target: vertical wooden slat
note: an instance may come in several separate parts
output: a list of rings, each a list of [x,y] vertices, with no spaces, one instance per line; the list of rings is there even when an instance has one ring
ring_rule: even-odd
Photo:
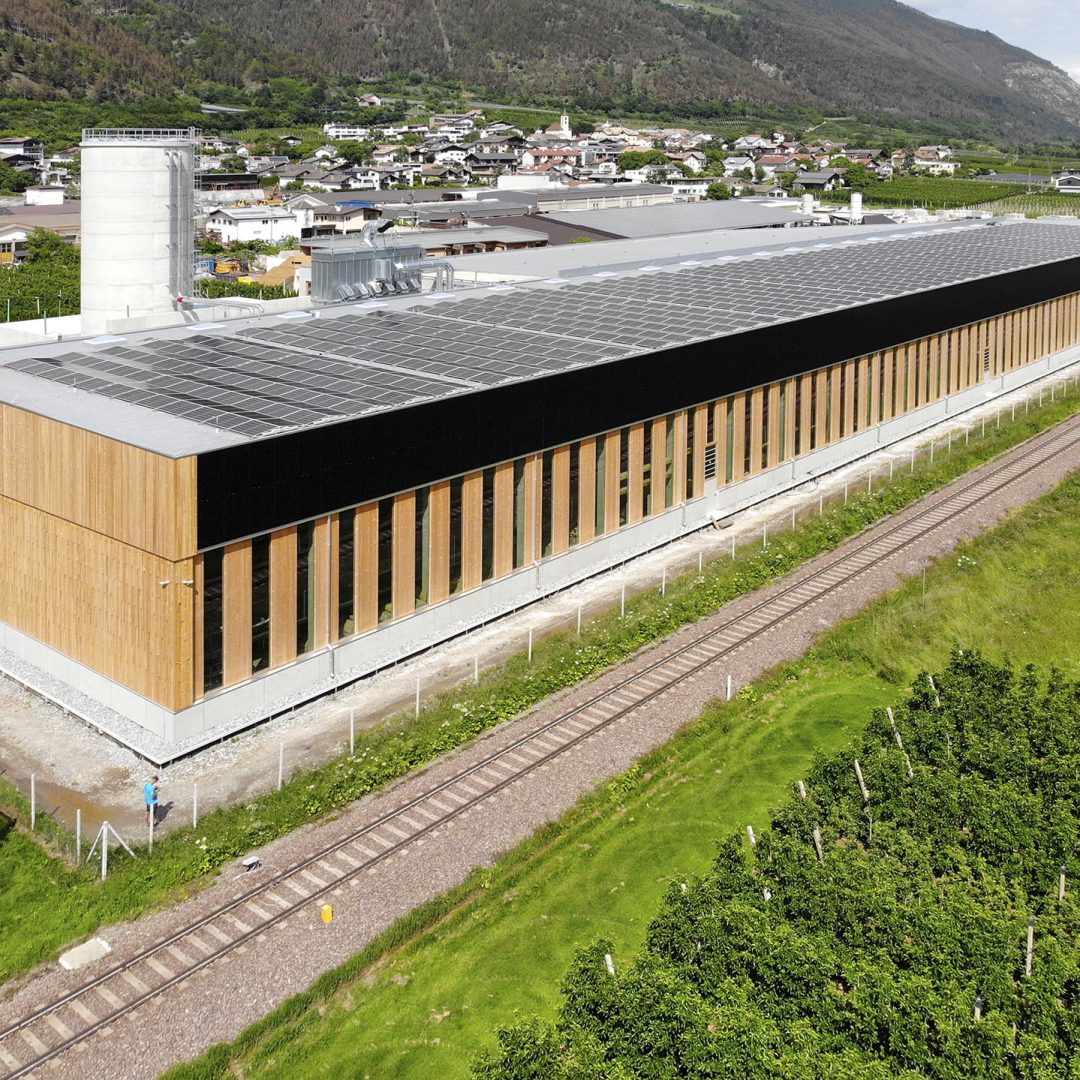
[[[552,492],[551,496],[552,518],[551,528],[552,552],[555,556],[569,549],[570,474],[570,447],[566,445],[554,449],[552,456]]]
[[[449,597],[450,576],[450,517],[451,485],[449,480],[431,485],[429,499],[430,523],[429,603],[437,603]]]
[[[296,527],[292,526],[272,533],[270,543],[270,666],[275,667],[289,662],[297,656],[297,550]]]
[[[928,350],[928,403],[938,400],[940,396],[940,357],[939,353],[940,335],[936,334],[929,339]]]
[[[621,431],[615,431],[603,436],[606,442],[605,455],[605,533],[616,532],[620,526],[621,438]]]
[[[588,543],[596,538],[596,438],[583,438],[578,454],[578,543]]]
[[[858,360],[847,360],[842,363],[843,375],[843,389],[841,407],[842,422],[841,431],[844,436],[851,435],[855,429],[855,373]]]
[[[750,391],[749,399],[750,403],[751,426],[750,433],[750,475],[757,474],[761,469],[763,444],[763,422],[764,390],[761,386]]]
[[[223,616],[223,685],[231,685],[252,677],[252,575],[251,540],[225,546],[222,564]]]
[[[814,372],[816,403],[815,416],[815,434],[814,447],[818,448],[827,444],[828,440],[827,421],[828,399],[827,371],[823,368]]]
[[[539,455],[531,455],[525,459],[524,479],[525,493],[524,565],[527,566],[537,560],[540,549],[540,539],[539,535],[540,485],[542,462]]]
[[[812,449],[811,435],[813,423],[813,395],[814,377],[813,373],[805,373],[799,377],[800,387],[800,415],[799,419],[800,435],[797,454],[805,454]]]
[[[634,523],[641,520],[643,516],[644,466],[644,423],[631,425],[629,432],[628,463],[628,498],[627,523]]]
[[[354,520],[354,599],[355,625],[357,632],[373,629],[378,625],[379,616],[378,603],[379,555],[378,535],[379,531],[379,503],[370,503],[357,508]]]
[[[579,525],[578,529],[579,543],[588,543],[596,537],[595,521],[596,499],[596,439],[588,438],[581,441],[579,453]]]
[[[767,462],[768,467],[774,467],[780,462],[785,440],[785,435],[781,423],[781,384],[777,382],[769,385],[765,392],[768,396],[769,408],[769,420]]]
[[[829,442],[836,442],[840,438],[842,419],[842,395],[841,391],[842,369],[842,364],[831,365]]]
[[[477,471],[466,475],[463,479],[462,490],[462,568],[463,590],[467,591],[478,587],[482,584],[483,561],[483,471]]]
[[[666,417],[662,417],[652,420],[651,441],[651,458],[650,465],[651,471],[652,511],[654,515],[663,512],[665,508],[666,430]]]
[[[855,406],[855,430],[860,431],[866,428],[868,424],[870,393],[870,369],[871,365],[869,356],[863,356],[857,361],[858,379],[858,391]]]
[[[737,482],[743,479],[745,475],[745,422],[747,403],[747,397],[743,391],[734,395],[732,399],[733,427],[732,452],[732,474],[733,482]]]
[[[687,431],[688,419],[686,411],[682,410],[675,414],[674,421],[673,475],[674,505],[678,505],[684,502],[686,497],[686,467],[687,445]]]
[[[708,412],[708,404],[702,404],[694,408],[691,419],[694,426],[693,467],[693,497],[698,498],[704,495],[704,470]]]
[[[416,492],[410,491],[395,496],[393,507],[393,575],[392,590],[394,618],[400,618],[413,612],[415,608],[416,524]]]
[[[716,447],[716,483],[721,488],[726,483],[728,442],[727,437],[728,410],[729,404],[727,398],[723,398],[716,402],[715,409],[714,428]],[[654,421],[653,439],[654,455],[655,461],[658,433],[657,425],[662,421]],[[656,480],[654,479],[654,510],[658,510],[660,505],[656,501]],[[654,478],[657,474],[654,464]],[[660,430],[661,434],[664,430],[661,426]]]
[[[882,397],[881,412],[881,420],[886,421],[893,418],[896,414],[893,392],[895,377],[895,349],[885,349],[882,354],[883,363],[881,370]]]
[[[495,577],[501,577],[513,572],[514,471],[513,462],[506,462],[496,466],[494,482],[494,569]]]
[[[881,398],[882,379],[881,364],[881,353],[874,353],[869,356],[870,378],[869,421],[871,426],[875,426],[882,421]]]

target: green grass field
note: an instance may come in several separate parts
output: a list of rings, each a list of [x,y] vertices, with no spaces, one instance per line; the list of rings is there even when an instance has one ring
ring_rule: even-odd
[[[600,936],[612,940],[623,957],[635,949],[669,879],[706,870],[717,839],[748,824],[759,826],[817,752],[829,753],[847,741],[874,708],[897,700],[917,671],[940,669],[954,644],[1063,670],[1075,678],[1080,630],[1080,478],[1075,478],[928,572],[926,594],[920,578],[901,587],[831,633],[807,657],[758,684],[754,700],[718,704],[665,748],[595,795],[564,819],[445,900],[451,914],[383,956],[380,942],[228,1047],[169,1074],[172,1080],[231,1076],[283,1078],[298,1076],[464,1079],[475,1054],[514,1013],[553,1015],[560,979],[576,949]]]

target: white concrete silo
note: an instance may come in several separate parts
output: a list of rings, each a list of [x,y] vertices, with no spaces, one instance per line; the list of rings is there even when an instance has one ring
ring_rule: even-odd
[[[191,295],[193,278],[195,155],[196,129],[89,129],[83,131],[81,198],[81,286],[82,334],[98,334],[118,329],[120,320],[158,316],[178,310],[177,297]]]

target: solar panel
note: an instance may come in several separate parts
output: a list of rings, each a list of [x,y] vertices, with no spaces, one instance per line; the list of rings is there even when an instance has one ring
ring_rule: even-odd
[[[251,437],[514,381],[523,381],[623,356],[726,335],[1023,268],[1080,256],[1080,229],[1070,225],[1022,224],[991,228],[980,225],[897,234],[904,243],[869,236],[769,253],[693,260],[645,276],[604,271],[557,288],[513,288],[445,301],[430,298],[405,310],[359,305],[345,314],[257,324],[236,332],[203,333],[132,344],[100,342],[91,349],[12,361],[6,367],[46,380]]]

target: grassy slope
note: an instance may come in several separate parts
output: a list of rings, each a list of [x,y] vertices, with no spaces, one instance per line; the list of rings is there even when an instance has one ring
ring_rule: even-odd
[[[457,912],[377,965],[352,964],[352,975],[328,1001],[315,1000],[243,1036],[234,1065],[244,1077],[339,1076],[466,1077],[472,1056],[514,1012],[553,1014],[560,980],[576,948],[597,937],[610,937],[623,957],[637,946],[668,878],[708,869],[715,839],[749,824],[763,825],[766,810],[805,769],[815,751],[829,752],[847,741],[875,705],[888,704],[919,670],[941,668],[954,642],[1076,673],[1080,630],[1080,479],[1075,478],[931,571],[925,597],[919,579],[895,591],[832,633],[802,661],[764,682],[760,702],[719,705],[639,769],[612,784],[539,839],[529,842],[459,894]],[[174,1072],[175,1080],[220,1076],[231,1055],[223,1051]]]

